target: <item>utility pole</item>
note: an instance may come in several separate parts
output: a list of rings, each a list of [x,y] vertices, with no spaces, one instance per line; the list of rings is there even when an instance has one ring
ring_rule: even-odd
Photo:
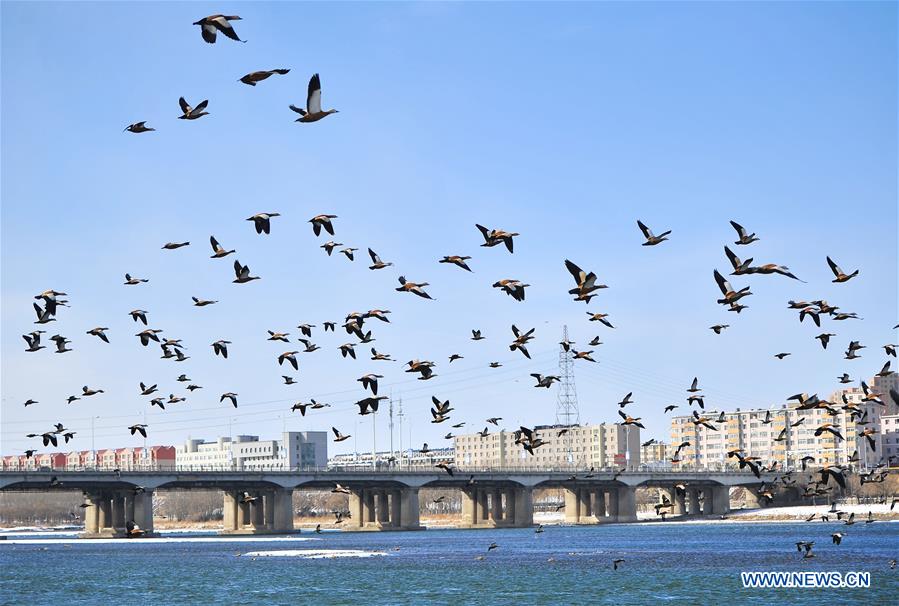
[[[556,424],[569,428],[580,423],[576,389],[574,378],[574,362],[572,353],[566,350],[566,345],[560,345],[559,362],[559,372],[560,380],[557,395]],[[572,437],[570,429],[566,434],[566,459],[569,464],[573,464],[573,455],[571,441]],[[567,325],[563,325],[562,343],[568,343],[568,334]]]
[[[394,424],[393,417],[394,419],[393,403],[392,392],[389,401],[389,419],[390,441],[390,456],[395,462],[394,440]]]
[[[404,415],[402,405],[402,398],[400,397],[398,401],[398,410],[399,434],[399,441],[400,463],[402,463],[403,452],[403,439],[402,424]]]

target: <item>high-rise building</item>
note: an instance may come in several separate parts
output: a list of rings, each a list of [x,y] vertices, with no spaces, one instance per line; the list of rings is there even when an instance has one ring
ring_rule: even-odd
[[[669,459],[669,449],[668,444],[661,442],[654,442],[646,446],[641,445],[641,454],[640,461],[642,466],[659,466],[666,467],[670,466]]]
[[[825,409],[797,410],[794,405],[781,404],[780,408],[726,411],[723,422],[718,422],[720,411],[704,411],[703,415],[709,418],[716,431],[694,424],[691,416],[679,416],[671,418],[671,441],[673,446],[691,442],[680,451],[680,465],[702,467],[736,463],[735,459],[728,460],[726,452],[740,449],[746,455],[759,457],[765,466],[775,462],[787,468],[800,468],[802,458],[808,456],[815,458],[814,465],[835,464],[852,464],[862,468],[875,466],[883,457],[880,423],[883,406],[873,402],[864,402],[862,389],[854,387],[836,392],[828,398],[838,413],[833,415]],[[854,416],[844,409],[843,396],[846,401],[861,410],[862,416]],[[815,431],[824,424],[831,424],[843,439],[825,430],[816,436]],[[870,447],[867,438],[859,434],[867,428],[874,430],[874,449]]]
[[[455,464],[460,467],[483,468],[521,468],[525,467],[566,468],[590,468],[632,467],[640,465],[640,429],[634,426],[614,424],[564,426],[558,425],[534,427],[538,437],[548,443],[536,449],[533,456],[516,443],[513,431],[498,431],[483,437],[479,434],[458,435],[454,438]]]

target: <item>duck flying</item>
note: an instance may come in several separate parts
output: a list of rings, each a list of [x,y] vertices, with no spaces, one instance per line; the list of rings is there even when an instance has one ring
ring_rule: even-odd
[[[260,82],[275,74],[282,75],[289,73],[289,69],[280,68],[282,69],[255,71],[245,75],[239,79],[239,81],[251,86],[255,86],[257,82]]]
[[[747,245],[759,240],[755,233],[748,234],[746,228],[732,220],[729,222],[737,232],[739,239],[733,243],[737,245]]]
[[[182,115],[178,117],[179,119],[192,120],[198,119],[209,114],[205,110],[208,104],[208,100],[204,100],[195,107],[189,105],[183,96],[179,98],[179,104],[182,111]]]
[[[123,131],[124,132],[126,131],[134,133],[141,133],[153,131],[157,129],[150,127],[146,126],[146,121],[142,121],[140,122],[134,123],[127,126]]]
[[[236,283],[246,283],[251,281],[261,279],[257,276],[251,276],[249,267],[245,265],[241,265],[239,261],[235,259],[234,264],[234,270],[237,278],[231,282]]]
[[[437,262],[447,264],[452,264],[465,270],[470,272],[472,271],[465,261],[469,260],[471,257],[469,256],[449,255],[444,257]]]
[[[835,277],[835,279],[831,282],[838,283],[842,283],[847,281],[859,274],[859,269],[849,274],[845,274],[837,264],[827,255],[826,259],[829,266]]]
[[[305,109],[292,105],[288,108],[301,115],[295,122],[309,123],[318,121],[333,113],[338,113],[338,110],[334,109],[322,110],[321,101],[321,85],[319,73],[315,73],[311,78],[308,85],[306,105]]]
[[[216,43],[217,32],[220,31],[227,37],[233,40],[241,42],[246,42],[239,38],[230,22],[230,21],[241,20],[241,17],[235,15],[229,16],[219,14],[215,14],[203,18],[192,24],[200,26],[203,40],[210,44]]]
[[[313,217],[308,222],[312,224],[313,232],[318,237],[323,229],[329,234],[333,236],[335,232],[334,231],[333,225],[331,220],[337,218],[337,215],[321,214]]]
[[[420,297],[428,299],[433,299],[428,293],[423,290],[423,287],[428,286],[428,283],[416,283],[408,281],[404,276],[400,276],[398,280],[401,286],[395,289],[397,292],[410,292]]]
[[[485,247],[492,247],[500,244],[504,244],[510,253],[514,253],[514,249],[513,237],[520,235],[516,232],[508,232],[503,230],[493,229],[489,229],[476,223],[476,226],[483,236],[486,241],[480,246]]]
[[[642,245],[645,246],[654,246],[668,239],[667,236],[671,234],[671,230],[666,231],[658,235],[659,236],[654,235],[650,228],[644,224],[639,219],[637,222],[638,226],[646,240]]]
[[[246,219],[248,221],[253,221],[255,228],[257,234],[270,234],[270,219],[281,215],[277,212],[264,212],[262,213],[258,213]]]
[[[213,255],[209,258],[221,258],[237,251],[233,250],[225,250],[219,243],[214,236],[210,236],[210,243],[213,250]]]

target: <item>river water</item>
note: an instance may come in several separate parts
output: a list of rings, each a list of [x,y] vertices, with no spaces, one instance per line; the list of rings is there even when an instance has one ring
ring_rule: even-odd
[[[0,540],[0,604],[111,604],[128,602],[162,604],[340,604],[364,606],[383,604],[581,604],[799,604],[899,604],[899,567],[891,571],[888,560],[899,557],[899,522],[881,522],[846,526],[829,523],[666,523],[572,527],[548,526],[539,535],[532,529],[472,530],[430,530],[418,532],[333,532],[276,537],[221,538],[173,533],[156,540],[77,540],[71,535],[23,533]],[[740,571],[804,571],[871,571],[870,589],[743,589]],[[815,559],[803,560],[794,542],[815,540]],[[841,545],[833,545],[829,534],[837,530],[847,533]],[[612,559],[626,560],[614,572]],[[499,547],[487,552],[494,541]]]

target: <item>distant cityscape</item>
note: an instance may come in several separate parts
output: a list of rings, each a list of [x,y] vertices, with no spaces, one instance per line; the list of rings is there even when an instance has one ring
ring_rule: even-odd
[[[308,470],[359,467],[382,469],[432,469],[438,462],[471,469],[649,468],[654,470],[692,468],[703,469],[737,465],[726,453],[737,450],[759,458],[766,466],[775,463],[787,469],[796,469],[808,460],[810,466],[845,465],[869,468],[883,462],[899,461],[899,404],[883,394],[899,391],[899,373],[872,377],[869,388],[849,387],[832,393],[824,406],[803,410],[784,404],[777,408],[726,411],[706,410],[701,414],[715,430],[698,421],[694,415],[673,416],[670,421],[670,443],[654,440],[642,442],[640,427],[616,423],[535,426],[534,431],[545,443],[531,454],[519,444],[520,430],[454,435],[452,447],[328,455],[329,431],[283,432],[279,438],[266,440],[254,435],[223,436],[210,441],[189,439],[179,446],[167,445],[6,456],[2,458],[2,471],[99,469],[106,470]],[[842,438],[815,429],[828,422]]]

